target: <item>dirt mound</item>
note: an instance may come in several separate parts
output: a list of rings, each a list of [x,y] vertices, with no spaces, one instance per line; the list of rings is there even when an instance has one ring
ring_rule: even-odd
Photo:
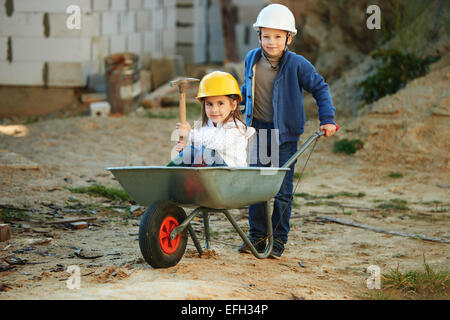
[[[433,65],[429,74],[423,77],[414,80],[396,94],[387,96],[368,106],[360,112],[360,116],[353,121],[351,135],[358,137],[364,142],[364,149],[359,152],[360,156],[378,165],[392,162],[414,168],[431,168],[448,173],[450,141],[448,137],[448,124],[450,113],[450,53],[448,53]]]

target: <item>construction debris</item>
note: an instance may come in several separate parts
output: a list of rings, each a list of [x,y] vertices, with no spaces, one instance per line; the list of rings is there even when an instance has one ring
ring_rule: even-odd
[[[79,221],[81,222],[74,222],[69,225],[75,229],[83,229],[88,228],[88,223],[84,221]]]

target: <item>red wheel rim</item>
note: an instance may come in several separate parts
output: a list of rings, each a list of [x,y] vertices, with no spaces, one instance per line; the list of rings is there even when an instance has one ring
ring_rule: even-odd
[[[160,228],[159,235],[159,239],[161,248],[165,253],[170,254],[174,253],[177,249],[179,245],[180,241],[180,234],[177,235],[175,239],[172,240],[170,237],[170,234],[173,229],[179,225],[178,221],[174,218],[172,217],[168,217],[163,220],[163,221]]]

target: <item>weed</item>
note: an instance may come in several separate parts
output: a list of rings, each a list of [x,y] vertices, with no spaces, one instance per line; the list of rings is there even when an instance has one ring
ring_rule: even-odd
[[[91,186],[87,187],[80,187],[76,188],[68,187],[69,190],[74,193],[81,193],[93,195],[97,195],[105,197],[113,200],[124,201],[130,201],[130,197],[129,196],[124,190],[95,184]]]
[[[347,154],[350,155],[355,153],[359,150],[363,148],[363,142],[359,139],[349,140],[345,138],[334,143],[333,152],[336,153],[342,152]]]
[[[425,271],[416,271],[412,270],[402,273],[399,270],[398,265],[395,270],[391,269],[389,273],[382,276],[382,284],[385,291],[389,291],[398,295],[400,295],[407,299],[433,299],[447,297],[450,293],[450,271],[434,271],[424,260],[424,265]]]
[[[434,271],[426,262],[424,256],[424,271],[419,271],[411,270],[403,273],[399,271],[399,265],[396,269],[392,269],[386,274],[382,274],[381,278],[382,284],[382,288],[372,293],[368,293],[362,298],[376,300],[397,299],[395,300],[404,299],[418,299],[422,300],[427,299],[438,299],[447,298],[450,293],[450,271]],[[401,253],[393,256],[393,258],[404,257]]]
[[[403,176],[403,174],[399,172],[391,172],[388,176],[391,178],[395,179],[402,178]]]
[[[409,210],[410,208],[406,205],[407,203],[407,201],[402,199],[396,199],[398,198],[390,200],[388,201],[390,202],[385,202],[377,206],[379,208],[386,210],[391,210],[389,209],[398,210]]]
[[[389,94],[393,94],[404,87],[411,80],[426,75],[429,71],[429,64],[437,61],[441,57],[436,57],[428,56],[424,58],[419,58],[412,54],[408,53],[404,54],[396,50],[391,50],[379,49],[371,55],[375,59],[381,60],[381,64],[376,67],[377,69],[375,74],[368,77],[357,86],[363,88],[363,97],[367,103],[371,103]]]
[[[17,208],[1,208],[0,211],[0,218],[1,216],[4,222],[17,221],[26,221],[30,219],[31,218],[29,212],[25,210]]]

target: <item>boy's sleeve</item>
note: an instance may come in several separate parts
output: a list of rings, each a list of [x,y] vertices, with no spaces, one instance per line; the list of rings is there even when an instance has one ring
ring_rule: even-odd
[[[243,99],[244,100],[240,103],[241,107],[240,110],[242,115],[243,114],[245,113],[246,97],[246,88],[245,81],[241,88],[241,95]]]
[[[315,68],[310,62],[303,58],[301,62],[297,71],[300,84],[307,91],[312,94],[318,106],[320,125],[331,124],[337,124],[334,122],[335,108],[333,105],[331,96],[329,91],[329,87],[322,76],[316,72]]]

